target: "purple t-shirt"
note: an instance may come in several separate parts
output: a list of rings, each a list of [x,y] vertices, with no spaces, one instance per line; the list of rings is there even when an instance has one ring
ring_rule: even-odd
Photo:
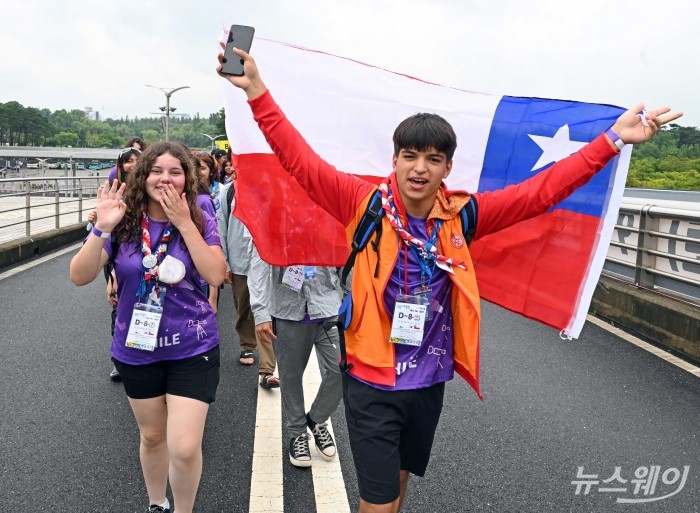
[[[197,196],[197,204],[202,211],[207,213],[212,219],[216,220],[216,211],[214,203],[212,199],[209,194],[199,193]]]
[[[107,179],[110,185],[115,178],[116,180],[117,174],[117,166],[115,166],[110,169]]]
[[[139,299],[135,296],[145,269],[142,264],[143,254],[140,247],[132,242],[121,244],[114,262],[118,286],[118,301],[114,335],[111,347],[112,356],[118,361],[133,365],[142,365],[164,360],[177,360],[203,353],[218,345],[219,339],[217,320],[206,296],[199,285],[201,279],[179,233],[175,232],[175,236],[171,240],[166,254],[178,259],[184,263],[186,271],[185,278],[177,284],[168,285],[163,307],[163,314],[159,328],[157,347],[153,352],[127,347],[125,345],[134,305]],[[205,227],[203,237],[207,245],[220,245],[216,223],[208,214],[204,213]],[[160,239],[167,223],[150,220],[150,232],[153,252]],[[111,257],[111,241],[107,238],[104,248]]]
[[[395,344],[396,366],[396,383],[394,387],[368,383],[373,387],[388,390],[408,390],[428,387],[438,383],[451,380],[454,375],[453,344],[453,323],[451,303],[452,284],[448,273],[435,266],[430,283],[431,291],[432,319],[426,322],[423,340],[421,346],[414,346]],[[402,246],[397,260],[384,293],[384,304],[387,311],[393,316],[397,295],[400,291],[406,294],[406,282],[409,295],[421,286],[421,269],[416,252]],[[423,241],[429,241],[425,219],[408,216],[408,232]],[[406,267],[406,256],[408,263]]]

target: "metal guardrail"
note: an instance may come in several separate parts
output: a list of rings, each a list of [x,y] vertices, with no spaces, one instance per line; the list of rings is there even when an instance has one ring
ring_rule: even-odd
[[[624,199],[604,266],[604,273],[623,279],[639,287],[663,293],[700,306],[700,210],[645,204],[626,203]]]
[[[76,177],[55,177],[0,179],[0,244],[27,237],[32,237],[44,232],[84,222],[87,214],[94,208],[97,187],[104,182],[104,178],[74,176]]]
[[[604,273],[624,280],[639,287],[664,293],[700,306],[700,207],[693,197],[690,201],[673,201],[668,199],[672,191],[658,191],[661,205],[652,205],[652,198],[628,198],[626,191],[604,267]],[[0,179],[0,244],[78,223],[86,222],[86,214],[94,208],[97,187],[104,183],[104,177],[67,176],[6,179]],[[635,196],[640,191],[633,191],[629,196]],[[692,211],[689,206],[699,208]]]

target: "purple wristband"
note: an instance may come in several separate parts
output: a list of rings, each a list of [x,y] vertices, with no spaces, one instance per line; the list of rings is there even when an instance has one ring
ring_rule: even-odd
[[[622,148],[625,144],[617,133],[612,130],[612,128],[609,128],[605,133],[610,139],[615,146],[619,149],[623,149]]]
[[[103,232],[95,227],[93,227],[91,231],[91,233],[100,238],[106,239],[110,237],[111,233],[109,232]]]

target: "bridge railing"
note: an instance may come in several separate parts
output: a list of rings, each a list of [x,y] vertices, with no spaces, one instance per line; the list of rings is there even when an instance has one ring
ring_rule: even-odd
[[[640,287],[672,295],[700,306],[700,211],[681,207],[697,204],[693,201],[677,202],[658,205],[650,199],[627,200],[626,191],[604,267],[604,272]],[[89,211],[94,209],[96,190],[104,181],[104,177],[67,176],[7,179],[0,179],[0,244],[25,237],[31,237],[43,232],[85,222]],[[651,191],[660,197],[673,191]]]
[[[55,177],[0,179],[0,244],[25,237],[31,237],[44,232],[65,227],[86,221],[87,214],[94,208],[97,188],[104,182],[104,178],[74,176],[76,177]]]
[[[604,266],[604,272],[625,280],[639,287],[667,294],[700,305],[700,211],[652,204],[626,203],[624,199]]]

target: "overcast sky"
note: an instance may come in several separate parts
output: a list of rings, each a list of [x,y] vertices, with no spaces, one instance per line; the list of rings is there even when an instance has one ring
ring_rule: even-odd
[[[53,110],[92,107],[105,117],[148,116],[165,103],[163,93],[144,84],[170,88],[187,85],[191,88],[175,93],[171,104],[179,112],[205,116],[222,108],[222,99],[215,72],[217,43],[222,27],[235,23],[255,26],[258,36],[321,50],[452,87],[495,94],[541,97],[607,103],[630,107],[643,100],[649,107],[667,105],[686,113],[679,123],[700,128],[700,4],[695,0],[417,0],[295,0],[201,1],[169,0],[114,1],[0,0],[3,23],[0,32],[0,102],[15,100],[23,105]]]

